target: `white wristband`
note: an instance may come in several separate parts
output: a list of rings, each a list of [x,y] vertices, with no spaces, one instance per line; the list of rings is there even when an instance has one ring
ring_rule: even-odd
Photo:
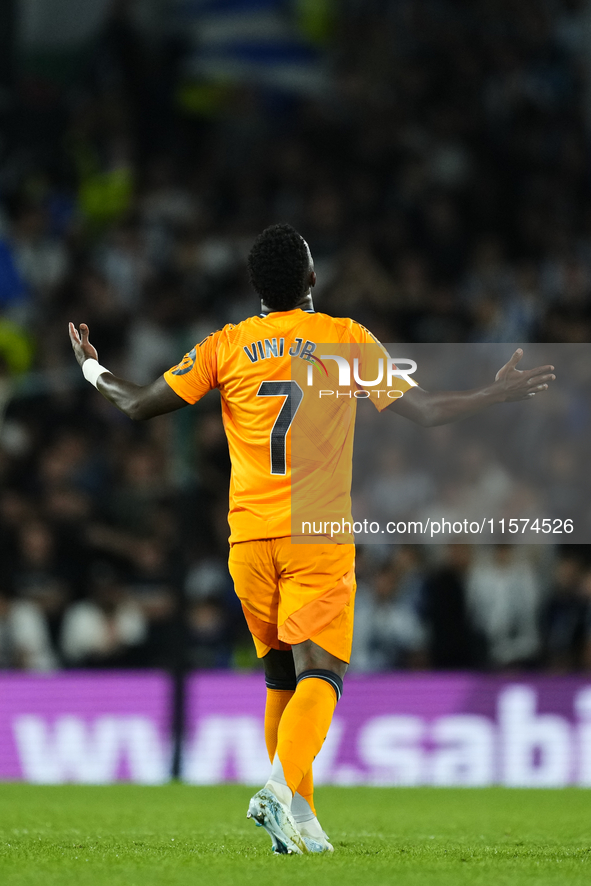
[[[98,361],[92,358],[87,358],[82,365],[82,371],[86,380],[96,387],[98,378],[104,373],[110,371],[98,363]]]

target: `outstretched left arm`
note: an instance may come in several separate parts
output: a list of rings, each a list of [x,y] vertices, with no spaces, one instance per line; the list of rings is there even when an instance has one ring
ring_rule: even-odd
[[[490,385],[465,391],[428,392],[418,386],[410,388],[402,397],[395,401],[387,408],[423,426],[430,427],[452,422],[476,413],[493,404],[534,398],[536,394],[547,390],[549,382],[555,380],[554,367],[550,365],[524,371],[515,368],[523,355],[522,349],[517,349],[509,360],[497,373],[494,381]]]

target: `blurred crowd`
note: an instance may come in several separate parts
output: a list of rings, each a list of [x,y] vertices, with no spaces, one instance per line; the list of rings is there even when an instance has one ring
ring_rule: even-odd
[[[253,653],[226,569],[229,458],[215,392],[195,407],[142,425],[128,421],[83,381],[67,339],[67,321],[86,322],[103,365],[138,384],[151,381],[212,330],[255,313],[259,305],[246,280],[245,257],[254,238],[267,224],[288,220],[306,236],[317,264],[316,308],[356,318],[386,342],[585,342],[591,339],[590,87],[586,80],[584,4],[575,0],[472,0],[342,0],[321,46],[331,75],[323,94],[289,94],[251,83],[194,86],[189,105],[179,36],[147,41],[129,14],[129,4],[115,4],[106,28],[74,78],[65,83],[17,72],[0,112],[0,667],[252,667]],[[352,666],[360,670],[418,667],[546,668],[568,670],[591,666],[591,578],[588,545],[566,548],[515,546],[360,548],[357,636]]]
[[[559,673],[591,668],[591,564],[576,546],[558,553],[545,546],[452,544],[444,546],[400,546],[383,560],[370,545],[358,550],[358,593],[352,669],[362,671],[381,671],[399,668],[472,669],[507,671],[533,668]]]
[[[81,540],[72,537],[72,527],[60,526],[64,536],[33,516],[21,526],[10,549],[12,569],[4,567],[0,591],[0,667],[47,671],[59,668],[173,667],[178,662],[178,647],[182,645],[183,663],[190,668],[256,668],[253,650],[222,558],[204,556],[180,571],[164,554],[165,546],[156,538],[138,540],[106,527],[86,526],[86,548],[96,545],[90,564],[84,569]],[[351,667],[354,672],[381,672],[396,669],[476,669],[498,672],[536,669],[559,674],[591,669],[591,563],[577,545],[558,553],[550,546],[453,544],[436,546],[358,546],[356,620]],[[113,565],[113,558],[98,559],[96,548],[120,546],[119,568]],[[176,609],[184,598],[180,620]]]

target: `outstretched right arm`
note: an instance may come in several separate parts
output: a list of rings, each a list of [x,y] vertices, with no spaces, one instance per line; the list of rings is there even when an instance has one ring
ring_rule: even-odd
[[[188,403],[174,392],[162,376],[149,385],[142,386],[119,378],[107,371],[103,371],[96,380],[97,390],[109,401],[133,420],[144,420],[182,408]],[[87,324],[80,324],[80,333],[71,322],[69,328],[70,340],[78,363],[82,367],[87,360],[98,361],[98,353],[88,340],[89,332]]]

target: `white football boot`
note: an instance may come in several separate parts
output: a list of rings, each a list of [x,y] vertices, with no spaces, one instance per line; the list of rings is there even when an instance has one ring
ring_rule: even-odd
[[[275,854],[288,854],[286,846],[277,839],[274,834],[270,834],[272,843],[271,851]],[[255,820],[255,825],[259,828],[264,827],[261,823]]]
[[[309,853],[315,853],[334,852],[334,847],[329,841],[327,836],[316,817],[312,819],[304,822],[296,822],[299,832],[307,847]]]
[[[334,848],[329,841],[327,836],[320,824],[316,815],[312,808],[304,797],[296,792],[292,798],[291,811],[299,831],[310,853],[334,852]]]
[[[273,842],[273,850],[278,854],[306,854],[310,851],[299,831],[290,809],[282,803],[269,788],[262,788],[250,801],[247,817],[253,819],[269,833]]]
[[[334,852],[334,847],[329,841],[328,837],[320,825],[317,819],[312,822],[296,823],[301,836],[307,848],[309,853],[315,853]],[[272,841],[272,851],[276,854],[289,854],[286,846],[272,834],[270,834]],[[255,822],[257,827],[264,826],[258,822]]]

